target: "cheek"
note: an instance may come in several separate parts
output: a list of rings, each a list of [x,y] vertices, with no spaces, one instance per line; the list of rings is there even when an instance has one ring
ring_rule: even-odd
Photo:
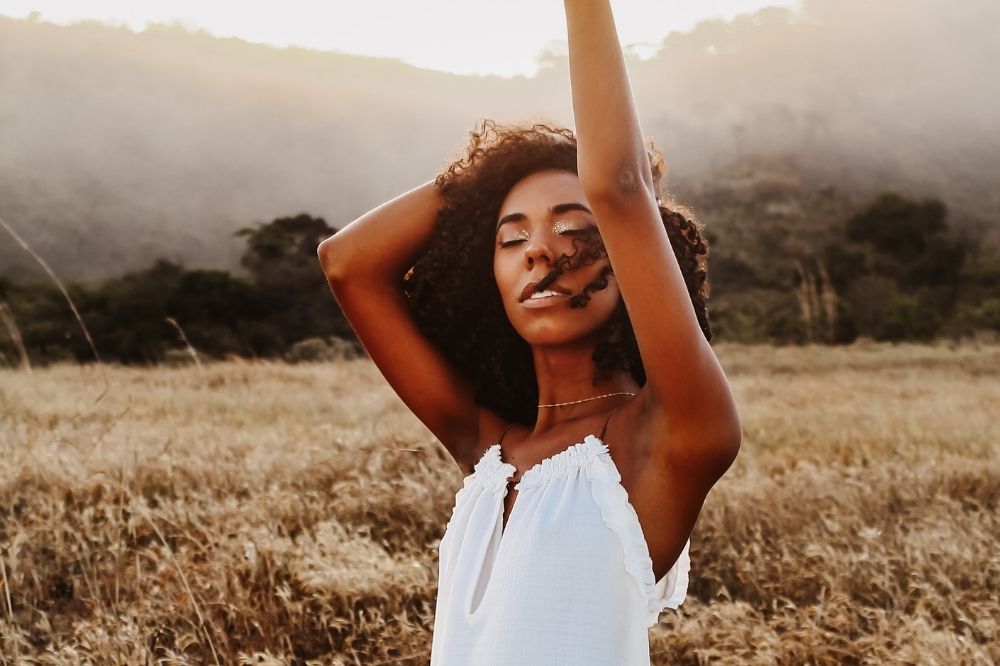
[[[611,278],[606,287],[588,292],[589,299],[586,304],[578,311],[583,318],[589,321],[597,320],[602,323],[612,316],[621,300],[621,294]],[[583,293],[584,289],[581,285],[577,290],[578,295]]]
[[[592,298],[598,301],[602,310],[606,310],[606,314],[610,316],[616,308],[622,299],[621,294],[613,277],[609,277],[609,282],[606,288],[597,292],[592,292]]]
[[[507,292],[511,287],[511,283],[516,280],[516,275],[507,264],[502,257],[494,254],[493,269],[494,280],[499,290],[503,293]]]
[[[493,275],[495,284],[502,292],[503,277],[503,273],[499,261],[494,257],[493,266]]]

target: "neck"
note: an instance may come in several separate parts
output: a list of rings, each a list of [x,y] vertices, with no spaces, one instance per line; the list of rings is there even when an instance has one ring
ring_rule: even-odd
[[[593,341],[582,342],[555,347],[537,346],[532,348],[535,370],[538,386],[539,404],[550,404],[574,401],[610,393],[626,392],[637,393],[640,388],[629,373],[622,371],[614,373],[610,378],[593,381],[596,366],[592,358],[595,346]],[[539,409],[534,430],[535,434],[540,434],[559,424],[584,418],[591,415],[603,413],[629,399],[629,396],[619,395],[570,405]]]

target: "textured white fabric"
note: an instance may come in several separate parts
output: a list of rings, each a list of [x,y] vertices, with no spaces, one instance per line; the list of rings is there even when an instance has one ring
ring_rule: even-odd
[[[503,510],[508,481],[517,469],[501,459],[500,443],[490,446],[455,496],[455,505],[439,548],[439,582],[430,666],[649,666],[648,628],[656,623],[661,608],[677,608],[686,596],[689,565],[689,541],[672,569],[659,581],[654,581],[652,563],[640,524],[605,442],[591,434],[582,441],[524,471],[507,525],[503,527]]]

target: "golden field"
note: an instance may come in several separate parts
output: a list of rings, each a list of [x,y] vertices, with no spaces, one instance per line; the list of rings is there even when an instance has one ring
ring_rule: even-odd
[[[370,360],[299,365],[231,360],[206,366],[152,369],[61,365],[27,371],[0,370],[0,664],[427,664],[436,591],[437,547],[463,476],[446,452],[396,397]],[[739,459],[709,497],[692,537],[692,581],[688,599],[678,612],[666,611],[650,634],[654,664],[992,664],[1000,660],[1000,344],[885,345],[868,343],[844,348],[715,346],[740,404],[745,435]]]

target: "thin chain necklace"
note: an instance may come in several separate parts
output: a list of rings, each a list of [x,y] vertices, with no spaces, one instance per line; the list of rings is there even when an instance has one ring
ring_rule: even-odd
[[[549,404],[540,404],[536,406],[539,408],[543,408],[563,406],[571,405],[613,396],[624,395],[634,396],[636,393],[626,392],[615,392],[579,400]]]

